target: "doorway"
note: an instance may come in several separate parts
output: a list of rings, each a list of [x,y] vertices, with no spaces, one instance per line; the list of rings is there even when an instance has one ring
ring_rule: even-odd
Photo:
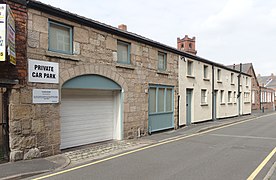
[[[214,105],[213,106],[213,120],[216,120],[217,118],[217,98],[218,90],[215,90],[214,93],[213,99],[214,97],[213,101]]]
[[[186,124],[187,126],[191,124],[192,116],[192,96],[193,90],[191,89],[187,89],[186,92]]]

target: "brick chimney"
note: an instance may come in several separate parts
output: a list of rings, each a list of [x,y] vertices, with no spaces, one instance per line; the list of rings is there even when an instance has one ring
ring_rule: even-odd
[[[197,53],[197,51],[195,49],[195,42],[196,38],[195,37],[191,38],[188,37],[188,35],[184,35],[186,36],[182,39],[181,40],[178,36],[177,41],[177,49],[182,51],[190,53],[196,55]]]
[[[117,27],[120,29],[124,31],[127,31],[127,26],[125,24],[121,24]]]

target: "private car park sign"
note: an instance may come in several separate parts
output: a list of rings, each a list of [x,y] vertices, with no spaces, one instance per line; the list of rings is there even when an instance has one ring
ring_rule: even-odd
[[[28,80],[29,82],[46,83],[59,83],[59,65],[58,63],[43,61],[29,59],[28,64]]]

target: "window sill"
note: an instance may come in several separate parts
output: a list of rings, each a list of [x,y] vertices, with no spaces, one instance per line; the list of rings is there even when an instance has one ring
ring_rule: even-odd
[[[218,80],[217,79],[217,83],[222,83],[222,81]]]
[[[220,105],[225,105],[225,103],[220,103]]]
[[[201,103],[201,106],[208,106],[208,104],[206,103]]]
[[[247,86],[246,84],[246,88],[249,88],[248,84]]]
[[[226,103],[229,105],[230,105],[234,104],[231,102]]]
[[[191,78],[195,79],[195,76],[190,75],[186,75],[187,78]]]
[[[234,82],[233,84],[232,82],[231,85],[235,86]]]
[[[211,80],[207,78],[203,78],[204,81],[209,81]]]
[[[157,74],[168,75],[169,75],[169,73],[165,71],[161,71],[159,70],[158,69]]]
[[[60,58],[65,60],[80,61],[80,58],[77,58],[76,55],[70,54],[64,54],[56,52],[50,51],[46,51],[46,57]]]
[[[244,104],[250,104],[250,102],[244,102]]]
[[[125,64],[117,63],[116,66],[116,68],[123,68],[131,70],[135,70],[135,66],[130,64]]]

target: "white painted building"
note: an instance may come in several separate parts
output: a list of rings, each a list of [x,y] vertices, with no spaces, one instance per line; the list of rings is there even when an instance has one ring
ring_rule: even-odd
[[[225,66],[202,58],[191,54],[190,56],[187,55],[179,58],[179,126],[187,125],[199,122],[243,115],[251,113],[251,76],[237,70],[234,70]],[[198,52],[194,49],[195,38],[191,39],[186,36],[182,40],[178,38],[178,49],[188,52]],[[188,43],[194,44],[192,46]],[[189,50],[185,49],[186,46]],[[241,86],[238,86],[239,82]]]

